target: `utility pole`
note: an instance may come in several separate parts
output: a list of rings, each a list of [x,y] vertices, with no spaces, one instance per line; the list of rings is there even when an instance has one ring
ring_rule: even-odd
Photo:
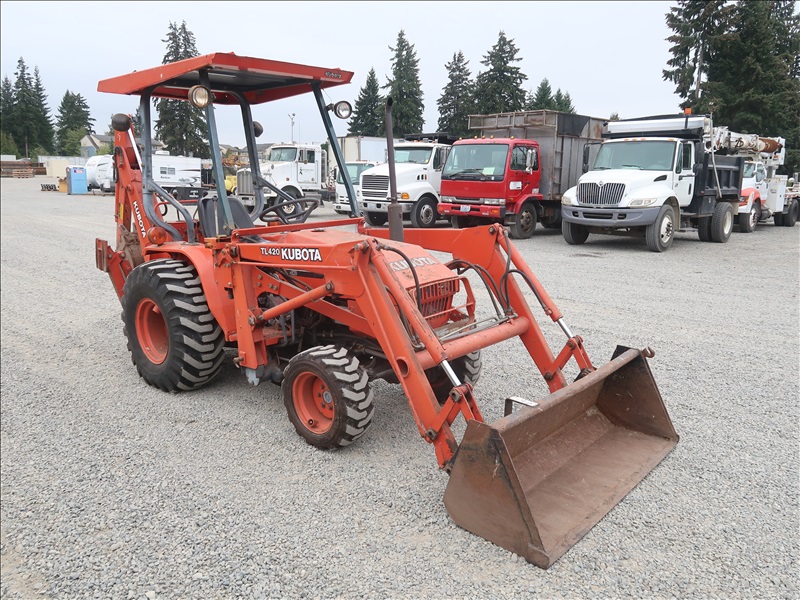
[[[294,129],[295,119],[296,113],[292,113],[288,115],[290,119],[291,125],[291,143],[294,143]]]

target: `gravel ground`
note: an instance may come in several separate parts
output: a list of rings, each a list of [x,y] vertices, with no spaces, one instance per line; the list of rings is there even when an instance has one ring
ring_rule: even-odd
[[[531,598],[798,598],[799,348],[800,230],[763,225],[753,234],[734,233],[728,244],[701,243],[694,233],[682,233],[666,254],[648,253],[643,240],[592,236],[584,246],[569,247],[557,232],[539,229],[533,239],[515,243],[599,366],[609,359],[616,344],[653,348],[652,369],[681,440],[675,451],[554,566],[544,571],[452,524],[441,501],[448,475],[438,470],[433,448],[420,439],[400,387],[376,382],[376,416],[367,436],[338,452],[317,451],[298,438],[287,418],[278,386],[251,387],[228,360],[219,378],[200,391],[170,396],[146,385],[136,374],[126,349],[118,302],[107,276],[95,268],[94,239],[114,237],[113,197],[40,192],[40,185],[54,179],[2,179],[2,454],[2,575],[1,598]],[[535,397],[546,389],[514,340],[488,349],[476,395],[488,422],[502,415],[502,398],[514,394]],[[553,324],[543,323],[549,338],[560,345],[564,338]],[[334,213],[325,205],[311,217],[319,220]]]

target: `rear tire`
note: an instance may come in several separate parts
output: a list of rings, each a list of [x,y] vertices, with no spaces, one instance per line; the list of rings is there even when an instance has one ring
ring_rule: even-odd
[[[386,213],[364,212],[363,216],[367,224],[371,226],[378,227],[385,225],[388,219],[388,215]]]
[[[329,345],[315,347],[294,356],[289,362],[284,372],[282,387],[287,413],[298,434],[309,444],[322,449],[331,449],[347,446],[364,434],[370,425],[374,412],[372,387],[366,370],[360,365],[359,360],[344,347]]]
[[[294,203],[276,207],[276,211],[285,219],[290,219],[306,209],[307,205],[306,203]],[[297,199],[302,196],[295,190],[290,188],[290,189],[284,191],[293,198]],[[276,203],[279,204],[284,201],[280,198],[276,199]]]
[[[411,211],[410,217],[412,225],[417,228],[431,228],[435,226],[438,218],[438,204],[435,199],[429,196],[424,196],[416,202]]]
[[[800,206],[797,199],[792,199],[791,204],[785,215],[783,214],[782,225],[786,227],[794,227],[798,220],[798,213],[800,210]]]
[[[132,359],[140,376],[150,385],[169,392],[197,389],[208,383],[219,373],[224,357],[224,334],[209,309],[196,270],[192,265],[174,259],[162,259],[143,263],[134,269],[125,281],[122,298],[124,329]]]
[[[482,359],[480,349],[466,355],[450,361],[450,365],[457,376],[462,382],[468,382],[474,386],[480,378],[482,367]],[[440,404],[444,404],[448,397],[449,393],[453,387],[452,384],[441,366],[437,366],[429,369],[425,372],[430,384],[437,399]]]
[[[702,217],[697,219],[697,228],[699,239],[704,242],[708,242],[712,241],[711,234],[711,217]]]
[[[711,241],[718,243],[723,243],[727,242],[731,234],[733,227],[733,209],[730,202],[718,202],[711,218]]]
[[[654,252],[662,252],[668,249],[672,244],[674,240],[675,228],[675,214],[674,209],[670,204],[666,204],[661,207],[655,222],[646,226],[645,236],[648,249]]]
[[[535,205],[529,201],[523,204],[519,212],[515,217],[510,229],[511,237],[515,239],[528,239],[533,235],[537,222],[537,215]]]
[[[567,243],[571,245],[581,245],[586,241],[589,235],[588,227],[578,224],[572,223],[562,220],[562,234]]]

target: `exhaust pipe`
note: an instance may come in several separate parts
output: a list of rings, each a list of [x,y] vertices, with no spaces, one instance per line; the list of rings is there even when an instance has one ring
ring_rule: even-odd
[[[386,99],[385,112],[385,123],[387,142],[389,177],[389,190],[390,196],[388,210],[388,220],[390,240],[404,242],[402,210],[397,200],[397,192],[393,137],[393,128],[391,111],[393,103],[391,96]]]

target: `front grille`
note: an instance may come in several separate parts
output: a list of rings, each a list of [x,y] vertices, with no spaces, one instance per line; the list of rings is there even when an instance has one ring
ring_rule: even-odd
[[[595,183],[581,183],[578,187],[578,192],[577,199],[579,204],[616,206],[620,203],[625,191],[625,184],[619,183],[606,183],[601,186]]]
[[[254,195],[252,180],[251,171],[248,169],[237,172],[237,195]]]
[[[373,175],[363,175],[361,182],[361,194],[363,198],[386,200],[389,194],[389,176]]]

